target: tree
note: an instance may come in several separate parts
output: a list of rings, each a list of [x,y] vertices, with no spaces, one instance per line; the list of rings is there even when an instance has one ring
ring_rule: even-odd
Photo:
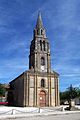
[[[68,96],[67,96],[69,101],[75,98],[76,96],[77,98],[77,88],[74,88],[71,84],[70,87],[69,86],[67,93],[68,91]]]
[[[63,91],[65,92],[60,92],[60,103],[63,104],[64,104],[65,101],[68,101],[68,91]]]
[[[0,84],[0,96],[5,96],[5,94],[6,90],[2,84]]]
[[[79,93],[80,95],[80,90],[77,94],[77,88],[74,88],[71,84],[70,87],[68,87],[66,91],[60,93],[60,99],[61,103],[65,103],[63,102],[68,101],[68,103],[70,103],[72,99],[73,99],[78,96]]]
[[[80,97],[80,89],[78,87],[77,90],[77,97]]]

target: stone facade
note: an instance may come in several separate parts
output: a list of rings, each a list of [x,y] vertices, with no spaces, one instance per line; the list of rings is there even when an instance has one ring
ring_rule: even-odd
[[[8,98],[9,102],[11,105],[22,106],[55,106],[59,105],[59,77],[58,79],[59,74],[51,70],[50,50],[50,47],[49,42],[46,36],[45,29],[44,29],[41,17],[41,14],[39,13],[35,29],[34,28],[34,32],[33,41],[32,39],[30,47],[29,64],[29,70],[28,70],[23,73],[18,77],[12,81],[10,83],[9,97]]]

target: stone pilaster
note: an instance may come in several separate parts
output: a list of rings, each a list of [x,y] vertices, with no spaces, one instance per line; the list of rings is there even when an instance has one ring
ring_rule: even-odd
[[[50,90],[50,78],[48,74],[48,106],[52,105],[51,104],[50,102],[51,102]]]
[[[45,51],[47,51],[47,42],[45,42]]]
[[[24,76],[24,106],[29,106],[29,75],[25,73]]]
[[[37,81],[37,76],[35,74],[34,79],[34,106],[37,106],[37,83],[36,85]]]
[[[57,78],[57,82],[58,92],[58,105],[60,105],[60,100],[59,89],[59,78]]]
[[[55,77],[55,106],[58,106],[59,104],[59,93],[58,82],[58,78]]]
[[[50,53],[48,53],[47,56],[47,72],[50,73],[51,72],[51,68],[50,57]]]
[[[50,106],[52,106],[51,102],[52,104],[52,101],[51,90],[51,75],[50,77]]]
[[[35,50],[35,65],[34,63],[35,67],[36,68],[34,68],[36,73],[37,69],[37,54]]]
[[[37,73],[36,76],[36,107],[37,105],[37,99],[38,95],[37,97],[38,90],[37,92],[38,89],[37,86],[38,88],[37,84],[38,80],[37,82],[38,78],[37,80]]]

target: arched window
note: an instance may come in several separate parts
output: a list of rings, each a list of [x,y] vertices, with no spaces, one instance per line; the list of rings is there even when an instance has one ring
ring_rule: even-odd
[[[47,43],[47,48],[49,51],[49,43]]]
[[[39,32],[37,29],[37,34],[38,36]]]
[[[43,78],[41,81],[41,87],[45,87],[45,80]]]
[[[43,48],[45,52],[45,41],[43,41]]]
[[[43,34],[43,30],[41,28],[41,36]]]
[[[44,57],[41,57],[41,65],[45,65],[45,61]]]
[[[40,39],[40,49],[42,52],[42,41]]]

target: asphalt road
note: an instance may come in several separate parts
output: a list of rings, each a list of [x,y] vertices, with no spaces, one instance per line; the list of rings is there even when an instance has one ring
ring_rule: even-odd
[[[36,116],[23,118],[9,119],[6,120],[80,120],[80,113],[73,113],[75,114],[71,114],[59,115],[54,115],[40,116]]]

